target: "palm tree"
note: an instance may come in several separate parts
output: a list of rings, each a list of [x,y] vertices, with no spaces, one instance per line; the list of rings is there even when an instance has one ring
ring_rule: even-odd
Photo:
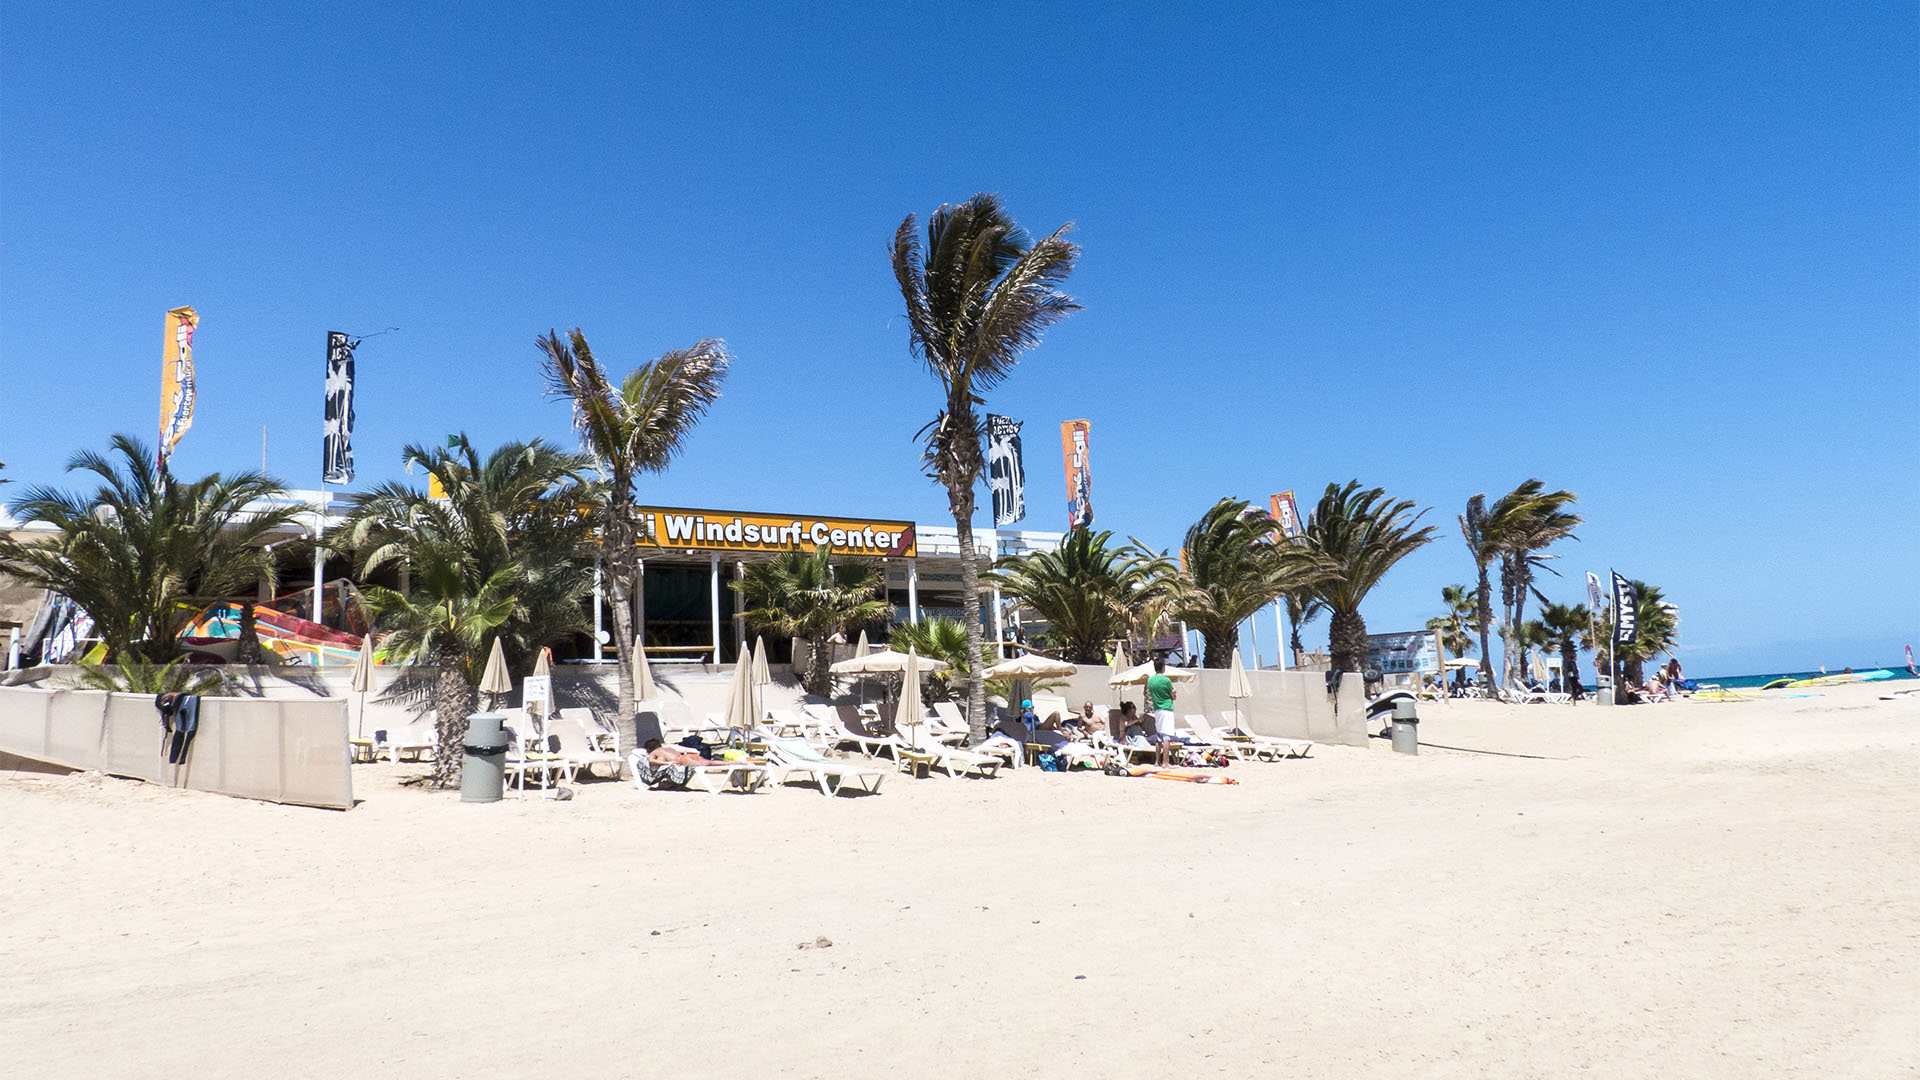
[[[1290,642],[1296,663],[1301,662],[1306,654],[1301,636],[1303,626],[1325,610],[1325,606],[1310,587],[1295,584],[1283,595],[1290,631]]]
[[[1533,571],[1545,565],[1542,549],[1570,536],[1582,520],[1565,509],[1577,498],[1569,491],[1546,492],[1540,480],[1530,478],[1488,506],[1484,494],[1473,495],[1459,520],[1462,533],[1476,566],[1478,577],[1482,685],[1488,693],[1498,693],[1490,669],[1491,655],[1488,637],[1493,621],[1489,568],[1497,563],[1501,567],[1502,641],[1510,641],[1510,629],[1520,621],[1524,598],[1515,599],[1518,591],[1530,588]],[[1513,656],[1504,657],[1506,679],[1514,674]]]
[[[1414,528],[1425,511],[1415,512],[1412,501],[1389,499],[1383,488],[1362,489],[1356,479],[1343,486],[1330,483],[1306,523],[1303,533],[1283,547],[1286,561],[1299,573],[1313,578],[1312,591],[1331,615],[1329,651],[1334,670],[1361,671],[1367,658],[1367,631],[1358,609],[1368,593],[1397,562],[1432,539],[1433,526]]]
[[[1473,644],[1469,629],[1477,620],[1478,599],[1473,588],[1462,585],[1449,585],[1442,588],[1442,600],[1447,609],[1446,614],[1427,620],[1426,627],[1435,632],[1441,648],[1446,655],[1457,658],[1464,657]]]
[[[1069,225],[1035,242],[1008,216],[997,196],[981,193],[959,205],[943,205],[928,219],[924,249],[911,213],[901,222],[888,252],[905,303],[912,350],[942,385],[942,409],[922,431],[924,464],[929,476],[945,486],[958,533],[963,614],[972,653],[982,642],[978,571],[972,529],[976,489],[984,468],[982,397],[1011,373],[1021,353],[1037,344],[1044,330],[1080,308],[1059,289],[1071,272],[1080,249],[1064,237]],[[976,739],[985,734],[985,687],[977,670],[968,677],[967,719]]]
[[[1019,599],[1048,623],[1047,638],[1060,646],[1063,659],[1078,664],[1104,664],[1108,646],[1113,640],[1130,638],[1137,624],[1163,599],[1166,587],[1163,562],[1130,546],[1110,547],[1113,532],[1078,529],[1071,531],[1056,549],[1002,558],[991,576],[1005,594]]]
[[[742,614],[749,627],[807,639],[810,652],[802,682],[809,693],[824,698],[831,692],[826,645],[832,634],[875,620],[888,610],[878,569],[871,560],[853,559],[835,562],[831,545],[822,545],[809,552],[795,548],[763,562],[749,564],[740,580],[731,584],[740,593],[744,607]]]
[[[1205,640],[1204,663],[1206,667],[1225,668],[1238,641],[1240,623],[1285,594],[1299,580],[1298,565],[1287,565],[1272,538],[1276,525],[1266,512],[1252,508],[1246,500],[1221,499],[1187,530],[1183,543],[1184,565],[1174,572],[1168,614],[1202,633]]]
[[[1591,612],[1583,605],[1548,604],[1544,609],[1540,621],[1549,634],[1550,644],[1558,649],[1561,659],[1562,689],[1576,701],[1585,696],[1578,673],[1578,653],[1582,637],[1588,634],[1591,626]]]
[[[1501,503],[1513,509],[1504,511],[1510,519],[1502,529],[1501,577],[1506,624],[1514,627],[1522,623],[1527,595],[1533,588],[1534,571],[1541,569],[1557,574],[1546,562],[1557,557],[1543,554],[1546,548],[1563,539],[1577,539],[1573,530],[1582,524],[1582,518],[1566,509],[1578,499],[1570,490],[1547,492],[1539,479],[1528,479],[1502,499]],[[1510,661],[1508,665],[1510,675],[1518,675],[1519,669]]]
[[[597,461],[604,481],[593,507],[606,572],[604,579],[614,618],[616,651],[619,661],[619,707],[621,717],[632,717],[635,703],[631,596],[639,576],[640,556],[636,545],[648,538],[636,511],[634,485],[640,474],[663,472],[683,447],[697,423],[717,399],[732,358],[721,340],[704,338],[688,349],[671,351],[630,371],[617,385],[595,359],[581,330],[576,327],[564,340],[554,331],[537,340],[550,396],[566,398],[571,402],[574,426],[587,452]]]
[[[164,476],[154,467],[151,450],[134,438],[115,434],[109,444],[116,458],[86,450],[69,459],[68,470],[95,473],[103,483],[91,494],[69,493],[46,487],[29,487],[11,507],[21,520],[47,522],[58,532],[49,542],[23,542],[0,536],[0,571],[67,596],[91,616],[109,659],[138,658],[161,664],[183,653],[177,638],[181,622],[206,605],[278,580],[266,546],[275,535],[298,530],[303,506],[286,502],[282,485],[260,473],[212,474],[191,482]]]
[[[457,778],[463,741],[475,702],[474,688],[493,640],[499,638],[511,669],[524,670],[539,647],[588,630],[581,602],[592,592],[591,523],[578,510],[593,499],[592,485],[583,475],[593,462],[584,455],[565,452],[542,441],[504,444],[482,460],[463,436],[450,448],[405,446],[402,457],[407,469],[422,468],[438,483],[439,498],[393,482],[348,498],[346,519],[328,535],[328,546],[354,553],[362,576],[397,562],[409,568],[410,588],[406,594],[371,585],[361,591],[390,654],[411,664],[435,668],[432,696],[438,738],[433,783],[449,787]]]
[[[401,452],[405,468],[427,471],[442,494],[436,498],[405,485],[386,483],[367,493],[346,496],[346,519],[328,534],[328,546],[359,555],[363,573],[410,558],[420,531],[461,544],[480,581],[511,565],[517,567],[513,613],[500,628],[503,650],[511,670],[526,670],[540,648],[592,631],[582,606],[593,590],[592,552],[594,540],[591,521],[578,511],[598,500],[597,483],[591,480],[592,459],[539,440],[504,443],[482,459],[463,435],[449,448],[409,445]]]
[[[452,536],[424,529],[410,548],[411,592],[404,594],[375,585],[362,588],[362,597],[378,625],[389,630],[382,643],[391,656],[435,671],[431,700],[436,713],[436,749],[431,783],[444,789],[457,782],[462,754],[461,747],[475,703],[475,690],[492,634],[514,614],[514,589],[521,567],[511,564],[483,577]]]
[[[969,641],[963,624],[957,620],[934,617],[923,619],[920,623],[897,626],[892,629],[889,645],[894,651],[905,652],[911,649],[921,656],[947,665],[948,670],[943,674],[927,676],[931,689],[943,699],[952,700],[957,683],[962,690],[971,671],[980,666],[968,656]],[[984,642],[976,656],[989,661],[989,648]]]

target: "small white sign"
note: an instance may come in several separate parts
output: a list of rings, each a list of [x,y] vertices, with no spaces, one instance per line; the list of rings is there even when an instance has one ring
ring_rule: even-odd
[[[551,675],[547,676],[527,676],[523,684],[523,704],[528,711],[545,717],[549,712],[549,707],[552,697]]]

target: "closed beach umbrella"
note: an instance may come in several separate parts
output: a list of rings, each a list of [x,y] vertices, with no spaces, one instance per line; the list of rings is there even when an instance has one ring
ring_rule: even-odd
[[[1548,667],[1542,655],[1537,652],[1531,656],[1530,669],[1534,681],[1537,685],[1546,686],[1549,680],[1549,672]]]
[[[759,718],[755,700],[757,687],[753,683],[751,656],[743,649],[737,660],[733,674],[725,717],[725,724],[730,729],[737,729],[743,733],[749,733],[757,726]]]
[[[764,641],[762,637],[757,636],[752,651],[752,665],[751,672],[753,680],[756,686],[763,686],[768,685],[772,682],[765,652]]]
[[[921,669],[916,649],[910,648],[903,672],[903,684],[894,718],[895,730],[916,728],[925,722],[923,701],[920,686]],[[917,736],[913,741],[917,744]]]
[[[495,637],[478,689],[490,695],[503,695],[511,693],[512,684],[504,656],[503,647],[500,639]]]
[[[1237,646],[1231,651],[1228,684],[1228,694],[1234,703],[1236,730],[1242,731],[1246,730],[1241,721],[1240,701],[1252,697],[1252,690]]]
[[[373,650],[372,633],[364,636],[351,673],[350,688],[359,695],[360,703],[359,717],[356,723],[356,737],[363,737],[364,715],[364,699],[372,684]]]
[[[551,666],[549,649],[542,647],[538,653],[532,673],[532,677],[546,677],[548,681],[548,689],[549,699],[542,703],[539,718],[535,728],[542,737],[547,736],[549,726],[548,721],[553,711],[551,679]]]
[[[862,629],[859,634],[854,649],[853,655],[857,657],[866,655],[870,649],[868,636],[866,631]]]
[[[659,694],[651,673],[647,656],[641,639],[636,636],[632,651],[632,660],[634,667],[634,678],[636,698],[641,701],[652,701],[658,698]]]

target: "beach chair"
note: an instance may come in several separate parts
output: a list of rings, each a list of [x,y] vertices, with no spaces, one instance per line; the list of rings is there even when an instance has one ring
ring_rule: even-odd
[[[579,724],[586,733],[588,739],[595,749],[621,754],[621,734],[616,726],[604,720],[591,708],[562,708],[555,711],[554,716],[555,720],[570,720]]]
[[[933,756],[929,767],[946,771],[950,777],[958,778],[972,772],[987,780],[996,777],[1005,760],[1002,756],[948,745],[930,736],[915,742],[902,741],[895,748],[896,759],[902,752]]]
[[[1220,728],[1214,730],[1219,734],[1230,738],[1245,737],[1282,750],[1289,758],[1303,758],[1309,756],[1313,747],[1312,741],[1257,735],[1244,727],[1244,720],[1240,721],[1241,726],[1236,727],[1235,714],[1223,711],[1220,715],[1222,723]]]
[[[561,784],[571,785],[574,777],[573,762],[563,754],[539,749],[529,749],[521,734],[516,729],[508,728],[509,739],[503,768],[509,785],[517,785],[517,790],[524,795],[527,775],[534,772],[540,775],[540,788],[543,792],[551,786],[557,773]]]
[[[971,731],[959,704],[951,701],[941,701],[931,704],[931,721],[926,725],[926,729],[937,741],[956,746],[963,746],[971,737]]]
[[[1187,714],[1184,718],[1186,725],[1196,738],[1208,745],[1224,748],[1231,754],[1243,760],[1257,760],[1274,761],[1286,757],[1286,749],[1268,744],[1254,736],[1221,734],[1215,731],[1201,714]]]
[[[650,762],[645,751],[635,749],[628,754],[627,759],[636,787],[645,790],[677,790],[701,791],[711,794],[756,792],[768,783],[774,771],[768,765],[747,761],[692,765],[660,766]],[[670,777],[685,776],[683,785]]]
[[[837,706],[833,711],[834,727],[826,733],[830,748],[852,743],[864,754],[871,757],[878,757],[883,749],[892,750],[901,744],[897,736],[876,734],[866,726],[867,721],[853,706]]]
[[[578,720],[557,717],[549,722],[552,736],[559,741],[558,753],[570,761],[575,772],[585,769],[590,775],[594,765],[607,765],[612,779],[618,779],[624,759],[620,754],[600,749],[593,745],[590,733]]]
[[[816,784],[823,795],[844,794],[854,790],[876,795],[888,771],[882,769],[829,758],[804,740],[774,737],[767,741],[769,763],[776,767],[778,782],[785,783],[797,775]]]
[[[1551,693],[1544,686],[1513,682],[1507,687],[1507,693],[1513,700],[1523,703],[1535,703],[1566,704],[1571,703],[1571,695],[1563,693]]]
[[[792,710],[780,709],[771,709],[768,714],[768,719],[763,726],[764,730],[778,737],[809,737],[812,729],[817,726],[810,715],[797,715]]]
[[[429,712],[424,719],[390,730],[376,731],[375,757],[384,749],[391,764],[398,764],[402,754],[409,755],[409,760],[418,761],[424,755],[433,753],[437,747],[437,714]],[[384,740],[378,738],[384,734]]]

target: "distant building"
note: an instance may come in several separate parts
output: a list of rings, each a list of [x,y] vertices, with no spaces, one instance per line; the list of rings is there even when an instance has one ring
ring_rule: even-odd
[[[1439,653],[1435,630],[1422,630],[1409,632],[1368,635],[1368,667],[1389,675],[1411,673],[1435,673],[1439,671]]]

